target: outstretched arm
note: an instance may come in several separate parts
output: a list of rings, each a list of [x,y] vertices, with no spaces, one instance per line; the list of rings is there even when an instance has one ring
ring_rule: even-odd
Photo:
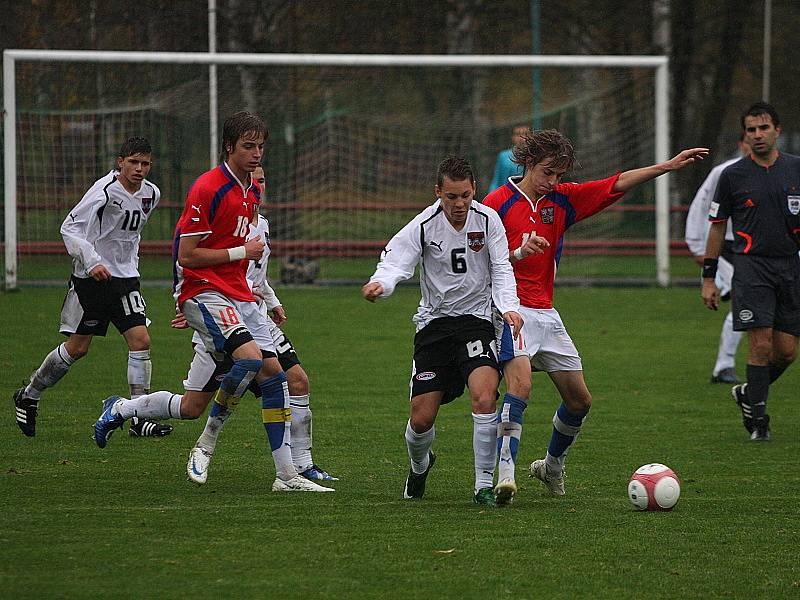
[[[684,150],[668,161],[641,168],[631,170],[621,173],[612,190],[614,192],[625,192],[640,184],[655,178],[668,172],[678,170],[697,161],[702,160],[708,155],[709,151],[707,148],[693,148]]]

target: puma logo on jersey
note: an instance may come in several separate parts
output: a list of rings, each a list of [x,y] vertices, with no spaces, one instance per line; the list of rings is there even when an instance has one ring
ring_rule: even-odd
[[[195,210],[199,213],[200,213],[200,208],[199,206],[191,205],[191,208]]]
[[[112,201],[112,205],[113,204],[121,208],[122,206],[122,201]]]
[[[747,198],[745,202],[744,203],[744,207],[749,208],[751,208],[755,206],[755,204],[752,198]]]
[[[442,249],[442,245],[443,241],[441,242],[430,241],[428,245],[433,246],[437,248],[437,249],[441,251]]]
[[[69,215],[72,219],[74,221],[76,220],[76,216],[72,213],[69,214]]]

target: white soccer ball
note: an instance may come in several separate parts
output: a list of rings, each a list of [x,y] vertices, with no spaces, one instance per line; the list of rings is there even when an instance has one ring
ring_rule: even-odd
[[[643,466],[636,470],[631,477],[628,486],[628,495],[631,502],[637,510],[648,511],[670,511],[676,504],[680,496],[680,482],[676,474],[666,465],[658,463],[652,463]]]

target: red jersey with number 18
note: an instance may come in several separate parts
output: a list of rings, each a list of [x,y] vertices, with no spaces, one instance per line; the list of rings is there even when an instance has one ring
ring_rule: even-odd
[[[249,262],[245,259],[206,267],[192,268],[181,267],[178,263],[178,250],[181,238],[189,236],[201,236],[198,248],[227,249],[244,245],[252,218],[260,203],[261,191],[254,182],[245,188],[224,163],[218,167],[201,175],[190,188],[183,211],[176,225],[173,244],[173,261],[174,294],[179,308],[187,299],[205,291],[216,291],[230,299],[248,302],[256,301],[245,278]]]
[[[533,233],[548,240],[551,244],[542,255],[532,255],[513,263],[514,273],[517,284],[517,293],[522,306],[533,308],[552,308],[554,279],[563,248],[563,234],[571,225],[600,211],[622,197],[625,192],[612,192],[619,175],[617,174],[606,179],[581,183],[563,183],[556,185],[553,191],[537,199],[528,198],[517,186],[522,177],[513,177],[506,184],[487,195],[483,203],[497,211],[506,229],[510,253],[522,245]]]

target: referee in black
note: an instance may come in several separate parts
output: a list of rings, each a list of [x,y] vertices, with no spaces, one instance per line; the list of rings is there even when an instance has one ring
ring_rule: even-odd
[[[723,170],[709,214],[710,226],[704,259],[702,297],[707,308],[718,310],[720,293],[714,282],[718,258],[722,249],[727,220],[731,218],[734,235],[733,252],[732,310],[735,330],[748,332],[749,349],[747,365],[747,382],[732,389],[732,395],[741,409],[744,425],[754,441],[768,441],[770,437],[769,418],[766,409],[769,387],[795,359],[800,331],[800,157],[779,152],[776,144],[781,131],[779,117],[774,106],[761,102],[751,105],[741,118],[745,141],[752,153]]]

